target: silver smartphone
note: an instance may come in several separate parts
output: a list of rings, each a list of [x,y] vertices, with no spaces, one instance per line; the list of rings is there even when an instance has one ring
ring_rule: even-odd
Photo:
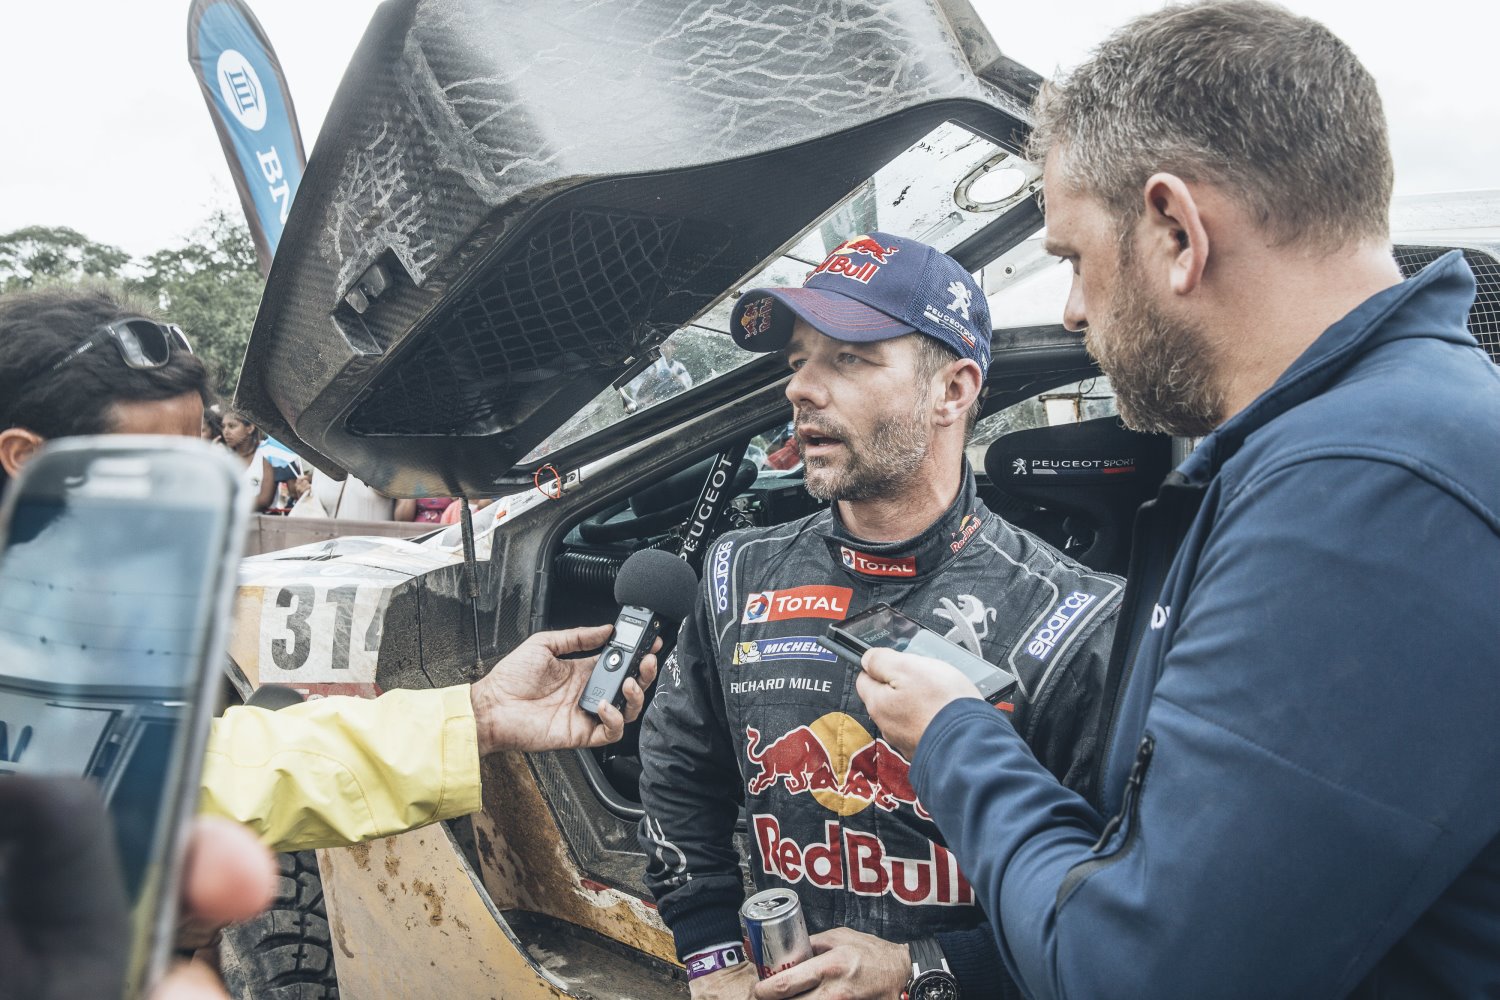
[[[1016,677],[1010,672],[987,661],[929,629],[884,602],[842,621],[830,623],[820,643],[853,665],[859,665],[865,652],[872,648],[883,647],[941,660],[957,668],[977,686],[983,699],[995,705],[1010,696],[1017,686]]]
[[[132,939],[125,997],[138,997],[162,972],[175,930],[180,867],[188,821],[196,809],[201,764],[249,504],[243,472],[223,449],[193,439],[113,435],[66,439],[43,448],[9,486],[0,509],[0,729],[6,738],[0,773],[85,776],[99,782],[108,805],[131,911]]]

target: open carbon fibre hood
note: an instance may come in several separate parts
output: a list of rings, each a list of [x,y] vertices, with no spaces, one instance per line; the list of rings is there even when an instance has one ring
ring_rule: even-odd
[[[492,495],[532,474],[517,464],[590,399],[649,365],[653,346],[718,302],[897,156],[947,122],[1011,149],[1025,130],[1023,104],[1004,89],[1007,69],[964,0],[801,0],[795,3],[677,0],[388,0],[374,17],[334,100],[292,208],[247,352],[236,403],[330,474],[351,473],[394,496]],[[664,426],[724,395],[698,391],[632,420],[634,428]],[[610,434],[594,434],[561,453],[576,464],[610,448]]]

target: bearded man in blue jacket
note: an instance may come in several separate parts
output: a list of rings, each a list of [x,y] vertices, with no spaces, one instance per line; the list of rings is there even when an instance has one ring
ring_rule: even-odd
[[[1475,279],[1457,252],[1403,283],[1387,235],[1393,164],[1374,80],[1325,27],[1268,4],[1240,1],[1167,8],[1129,23],[1080,68],[1039,95],[1032,152],[1045,163],[1047,246],[1076,272],[1065,316],[1113,381],[1122,417],[1133,427],[1205,439],[1140,513],[1134,562],[1111,665],[1101,802],[1094,806],[1056,781],[963,678],[939,664],[885,651],[868,653],[858,689],[888,741],[912,758],[911,780],[986,907],[1010,971],[1030,997],[1462,997],[1500,994],[1500,400],[1500,374],[1464,327]]]

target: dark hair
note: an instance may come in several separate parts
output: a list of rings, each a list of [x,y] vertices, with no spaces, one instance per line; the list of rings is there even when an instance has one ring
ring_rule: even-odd
[[[87,351],[53,372],[53,366],[80,345],[98,326],[131,316],[151,316],[152,311],[109,288],[96,286],[41,289],[0,295],[0,429],[22,427],[48,439],[110,432],[113,428],[112,408],[116,403],[164,400],[195,392],[207,404],[211,398],[209,376],[201,360],[177,349],[162,368],[139,370],[128,367],[114,347]]]
[[[216,440],[222,437],[223,413],[217,403],[206,403],[204,411],[204,421],[209,433],[211,440]]]
[[[917,350],[916,373],[919,379],[926,380],[931,379],[943,368],[952,362],[960,359],[960,355],[952,348],[936,338],[920,333],[908,334],[914,338]],[[980,417],[985,392],[981,385],[980,393],[965,413],[965,442],[969,440]]]
[[[258,444],[264,439],[264,433],[255,419],[242,411],[231,408],[225,408],[220,417],[220,434],[222,438],[222,422],[231,417],[252,428],[254,441]]]
[[[1066,186],[1102,200],[1117,215],[1122,235],[1141,215],[1145,180],[1160,170],[1221,186],[1244,204],[1268,234],[1282,244],[1333,249],[1364,239],[1388,237],[1393,168],[1383,110],[1375,82],[1347,45],[1320,23],[1261,0],[1230,0],[1173,6],[1135,18],[1103,42],[1086,63],[1042,89],[1033,106],[1035,121],[1027,153],[1039,162],[1055,151],[1057,172]]]

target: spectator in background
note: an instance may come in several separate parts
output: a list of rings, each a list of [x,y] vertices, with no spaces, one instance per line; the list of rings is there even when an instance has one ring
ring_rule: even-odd
[[[211,405],[205,406],[203,420],[201,436],[204,440],[213,443],[222,443],[222,430],[223,414],[220,405],[216,403]]]
[[[396,501],[385,496],[351,475],[341,481],[324,474],[309,471],[310,486],[299,500],[294,512],[295,516],[302,516],[338,519],[384,521],[395,520]]]
[[[442,512],[439,519],[439,523],[446,525],[456,524],[460,521],[462,508],[465,501],[461,498],[456,498],[449,503]],[[468,502],[472,513],[477,513],[494,503],[494,498],[482,498]]]
[[[227,409],[223,414],[221,438],[225,446],[237,456],[245,466],[245,477],[253,495],[252,508],[255,512],[263,512],[272,505],[275,498],[277,483],[271,464],[259,451],[262,436],[257,426],[241,413]]]
[[[407,522],[440,524],[445,510],[454,502],[453,498],[443,497],[441,498],[426,498],[411,500],[398,500],[395,504],[393,520]]]

